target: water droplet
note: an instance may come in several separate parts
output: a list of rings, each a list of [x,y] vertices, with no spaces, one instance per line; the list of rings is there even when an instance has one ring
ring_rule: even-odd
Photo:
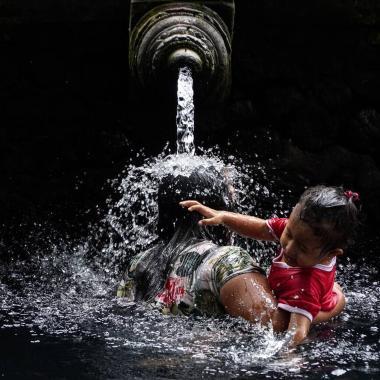
[[[331,374],[336,376],[340,376],[346,373],[347,371],[348,370],[340,369],[335,369],[337,370],[333,370],[331,373]]]

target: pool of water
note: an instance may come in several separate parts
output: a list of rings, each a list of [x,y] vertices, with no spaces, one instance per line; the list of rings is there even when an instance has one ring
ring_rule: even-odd
[[[313,328],[306,342],[294,351],[285,350],[287,336],[274,334],[270,328],[260,328],[242,320],[228,317],[210,318],[194,315],[188,317],[163,315],[147,303],[128,303],[114,297],[120,273],[131,255],[154,240],[155,212],[155,192],[158,178],[169,170],[182,170],[184,158],[170,158],[159,156],[138,167],[131,165],[114,182],[115,193],[108,202],[109,208],[98,223],[92,226],[87,237],[75,240],[66,235],[62,236],[42,226],[35,226],[24,243],[30,255],[1,261],[0,272],[0,375],[6,378],[214,378],[376,378],[380,377],[380,302],[379,260],[377,256],[378,239],[372,237],[354,248],[367,254],[364,259],[345,258],[339,261],[338,282],[342,285],[348,301],[347,308],[341,316],[332,321]],[[235,185],[241,211],[260,210],[265,218],[273,214],[285,215],[289,209],[286,192],[273,192],[271,185],[274,181],[259,162],[249,168],[236,159],[221,159],[212,154],[191,160],[198,160],[195,165],[212,165],[220,169],[228,160],[230,173],[235,176]],[[254,252],[257,258],[266,268],[276,249],[270,244],[261,244],[236,238],[235,242]],[[245,196],[249,190],[256,195],[250,198]],[[37,236],[46,235],[43,244]],[[267,207],[268,199],[275,209]],[[2,243],[2,251],[8,248]]]

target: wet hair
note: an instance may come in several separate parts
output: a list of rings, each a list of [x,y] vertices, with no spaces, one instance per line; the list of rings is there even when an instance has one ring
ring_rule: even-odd
[[[212,167],[208,168],[200,167],[188,176],[169,174],[161,180],[158,192],[158,232],[159,236],[165,239],[172,236],[176,230],[181,229],[186,230],[191,229],[195,236],[211,240],[218,244],[227,244],[228,230],[223,227],[199,227],[198,222],[201,218],[200,214],[195,212],[190,212],[186,209],[182,208],[178,203],[184,200],[196,200],[209,207],[220,210],[233,210],[233,204],[227,184],[222,174]]]
[[[233,210],[233,204],[227,183],[222,175],[214,167],[209,168],[199,167],[189,175],[180,175],[169,174],[160,181],[158,192],[158,217],[157,232],[160,240],[144,254],[144,259],[140,261],[135,271],[136,293],[136,299],[152,300],[162,288],[167,277],[171,270],[171,265],[179,254],[190,245],[200,240],[212,240],[215,244],[224,245],[230,244],[230,235],[228,230],[222,226],[199,226],[198,222],[201,217],[197,212],[190,212],[179,205],[182,200],[196,200],[212,208],[227,210]]]
[[[333,249],[338,248],[345,248],[352,243],[359,223],[358,215],[359,211],[358,202],[358,194],[350,191],[344,191],[342,187],[330,187],[319,185],[308,189],[302,194],[298,203],[300,208],[299,215],[300,220],[301,220],[311,227],[315,235],[320,238],[323,244],[321,252],[321,256],[323,256]]]

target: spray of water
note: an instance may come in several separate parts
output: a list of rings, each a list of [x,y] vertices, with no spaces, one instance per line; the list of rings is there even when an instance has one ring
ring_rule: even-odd
[[[63,347],[65,341],[75,342],[74,354],[90,357],[85,365],[90,365],[97,377],[117,377],[134,376],[139,373],[144,377],[154,377],[161,371],[173,377],[181,377],[189,373],[202,377],[228,378],[239,377],[298,378],[302,377],[325,378],[342,375],[376,377],[379,372],[379,341],[380,292],[378,265],[365,261],[354,263],[347,261],[339,266],[338,281],[343,287],[348,299],[347,309],[339,320],[312,329],[308,343],[295,352],[289,353],[283,350],[287,340],[286,336],[274,334],[270,328],[260,328],[243,320],[226,317],[212,319],[199,316],[182,317],[164,316],[146,304],[122,304],[114,297],[120,273],[131,256],[153,244],[156,238],[158,184],[166,174],[189,175],[194,170],[203,170],[211,166],[222,172],[228,165],[227,176],[234,188],[239,211],[266,217],[274,215],[284,216],[291,207],[287,202],[288,193],[275,190],[274,179],[259,160],[252,166],[235,157],[224,157],[218,152],[206,151],[200,156],[162,154],[157,157],[149,158],[141,165],[130,164],[113,183],[114,194],[109,200],[108,212],[81,242],[73,242],[67,237],[52,239],[38,249],[29,242],[30,260],[14,261],[0,265],[0,332],[7,337],[25,335],[26,342],[17,346],[18,353],[46,347],[48,359],[52,353],[49,344],[53,338],[57,347]],[[265,267],[275,254],[274,246],[237,237],[235,242],[244,247]],[[369,254],[376,256],[376,248]],[[62,375],[55,372],[53,378]]]

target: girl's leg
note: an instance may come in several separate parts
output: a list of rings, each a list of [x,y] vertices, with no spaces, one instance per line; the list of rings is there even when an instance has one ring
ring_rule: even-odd
[[[277,303],[270,289],[267,279],[264,274],[254,272],[239,275],[226,282],[220,291],[220,300],[224,307],[227,313],[233,316],[239,316],[249,321],[266,325],[273,319],[273,326],[276,331],[286,329],[289,321],[287,314],[277,311]]]
[[[344,295],[342,289],[339,284],[335,283],[334,284],[333,291],[337,294],[338,298],[338,300],[336,306],[332,310],[327,312],[323,311],[320,311],[314,319],[312,323],[315,324],[325,322],[338,315],[342,312],[346,304],[345,296]]]

